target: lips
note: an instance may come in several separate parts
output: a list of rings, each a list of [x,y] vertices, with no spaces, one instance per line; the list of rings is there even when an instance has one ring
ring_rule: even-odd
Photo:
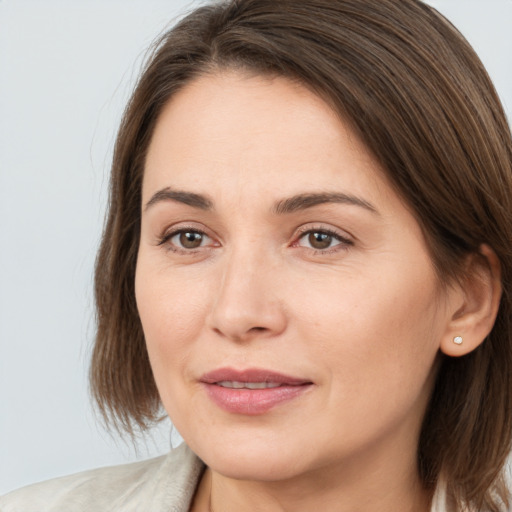
[[[215,383],[222,387],[230,388],[235,389],[262,389],[275,388],[281,386],[281,384],[274,382],[254,382],[232,381],[223,381]]]
[[[233,414],[254,415],[263,414],[276,407],[299,397],[312,387],[313,383],[309,380],[295,377],[262,369],[249,369],[241,371],[229,368],[222,368],[207,373],[201,377],[200,381],[205,388],[208,395],[213,402],[222,409]]]

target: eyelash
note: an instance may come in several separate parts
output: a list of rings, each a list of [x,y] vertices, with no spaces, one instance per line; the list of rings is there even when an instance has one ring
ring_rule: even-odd
[[[300,230],[295,242],[291,245],[300,247],[299,242],[306,236],[315,233],[328,235],[340,243],[328,248],[324,249],[305,248],[314,251],[314,254],[322,255],[334,253],[340,251],[347,250],[349,247],[354,245],[353,241],[346,237],[341,235],[340,233],[328,228],[320,227],[314,228],[308,227]]]
[[[185,233],[196,233],[204,237],[211,238],[202,230],[195,227],[190,226],[190,227],[185,226],[174,230],[170,232],[164,232],[162,236],[160,236],[157,245],[160,246],[165,246],[166,249],[176,253],[189,255],[197,253],[199,248],[203,250],[204,246],[199,247],[196,249],[188,249],[180,247],[170,243],[170,240],[177,235]]]
[[[339,233],[331,229],[320,227],[314,228],[309,227],[300,229],[291,247],[302,247],[308,250],[312,250],[314,255],[325,255],[345,250],[354,245],[353,241],[343,236]],[[201,246],[195,249],[188,249],[174,245],[169,243],[171,239],[178,235],[185,233],[195,233],[211,239],[209,235],[202,230],[195,227],[188,227],[184,226],[170,232],[166,232],[158,238],[157,246],[167,246],[166,249],[176,253],[190,255],[197,253],[201,249],[210,247]],[[316,249],[309,247],[300,246],[299,243],[304,237],[313,233],[324,234],[340,242],[333,246],[323,249]]]

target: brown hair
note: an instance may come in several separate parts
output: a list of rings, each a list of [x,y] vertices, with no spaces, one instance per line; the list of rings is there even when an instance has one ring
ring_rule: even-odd
[[[463,358],[443,357],[417,449],[419,470],[425,486],[432,488],[443,473],[449,493],[460,507],[465,503],[479,510],[500,510],[500,501],[508,503],[501,474],[512,440],[512,308],[512,145],[510,129],[496,93],[480,60],[460,33],[432,8],[416,0],[230,0],[198,8],[159,39],[128,105],[119,132],[113,160],[108,217],[97,261],[95,280],[98,328],[91,369],[92,391],[104,416],[133,433],[133,426],[144,428],[162,412],[135,303],[134,282],[140,228],[142,175],[147,148],[160,110],[173,94],[200,75],[226,67],[262,74],[283,76],[300,82],[326,100],[356,131],[381,164],[399,194],[403,197],[423,227],[439,277],[446,282],[461,275],[463,258],[486,242],[495,252],[502,265],[503,294],[495,326],[485,343]]]

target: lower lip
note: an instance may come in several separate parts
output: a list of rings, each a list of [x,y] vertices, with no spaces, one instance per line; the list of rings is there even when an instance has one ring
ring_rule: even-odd
[[[274,388],[258,389],[236,389],[223,387],[215,384],[205,384],[206,391],[215,404],[225,411],[236,414],[251,415],[258,415],[263,414],[276,407],[299,397],[311,388],[312,384],[296,385],[285,385]]]

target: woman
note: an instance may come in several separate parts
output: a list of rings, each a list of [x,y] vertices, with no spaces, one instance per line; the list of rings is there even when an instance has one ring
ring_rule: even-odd
[[[509,498],[502,475],[511,437],[511,398],[512,140],[505,116],[483,66],[463,38],[433,9],[416,0],[240,0],[214,4],[196,10],[161,39],[131,98],[118,137],[112,171],[110,210],[96,269],[98,330],[91,374],[93,390],[104,416],[131,433],[160,418],[162,405],[187,443],[164,458],[89,472],[33,486],[2,498],[2,510],[42,510],[311,511],[393,511],[508,510]]]

